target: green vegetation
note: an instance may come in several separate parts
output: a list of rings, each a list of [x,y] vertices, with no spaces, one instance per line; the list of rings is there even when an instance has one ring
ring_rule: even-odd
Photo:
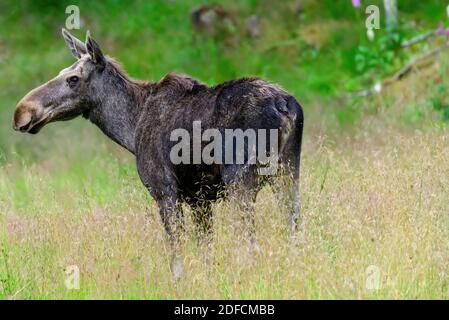
[[[400,28],[390,33],[383,26],[371,43],[366,36],[364,9],[353,8],[350,1],[304,1],[303,14],[295,13],[295,0],[277,1],[259,0],[219,1],[234,14],[238,22],[233,34],[237,42],[196,33],[190,23],[189,12],[204,1],[114,1],[77,1],[83,22],[82,30],[73,32],[82,39],[88,28],[106,53],[118,59],[133,78],[157,80],[170,71],[187,73],[210,85],[241,76],[259,76],[280,84],[297,97],[305,109],[306,121],[301,184],[303,223],[298,239],[290,243],[285,227],[286,222],[270,189],[263,190],[257,205],[257,233],[262,251],[254,257],[241,245],[233,220],[238,215],[229,203],[218,203],[215,209],[216,236],[206,255],[198,248],[192,234],[188,233],[184,249],[186,277],[173,284],[169,271],[168,252],[156,206],[139,180],[132,157],[101,134],[97,128],[82,119],[49,125],[36,136],[20,134],[11,130],[11,119],[16,102],[30,90],[48,80],[74,61],[60,34],[66,18],[65,8],[74,1],[31,1],[17,0],[0,3],[0,211],[0,298],[37,299],[62,298],[129,298],[133,299],[208,298],[448,298],[449,247],[448,164],[449,151],[446,124],[449,119],[449,101],[446,94],[449,83],[449,54],[443,52],[422,68],[377,94],[367,98],[345,98],[349,92],[365,89],[390,76],[411,58],[427,50],[424,44],[405,49],[398,48],[400,41],[437,28],[439,20],[449,25],[445,1],[399,0]],[[249,39],[243,31],[244,19],[255,13],[262,21],[261,38]],[[76,264],[81,272],[80,290],[66,290],[64,268]],[[379,266],[381,277],[379,290],[367,290],[365,269],[371,265]]]

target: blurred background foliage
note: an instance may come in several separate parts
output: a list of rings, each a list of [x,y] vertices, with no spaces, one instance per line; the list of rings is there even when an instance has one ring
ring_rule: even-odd
[[[49,170],[55,180],[59,181],[58,172],[65,178],[61,181],[75,180],[73,187],[85,188],[85,179],[92,179],[97,194],[105,194],[104,201],[113,197],[115,193],[102,190],[101,175],[95,169],[83,164],[95,162],[99,158],[119,162],[112,172],[134,173],[131,157],[109,142],[96,128],[81,119],[62,124],[51,124],[36,136],[19,134],[11,130],[11,118],[16,104],[28,91],[53,77],[62,69],[73,63],[73,59],[63,41],[60,32],[67,18],[66,7],[71,4],[79,5],[81,18],[81,30],[73,30],[74,34],[83,39],[88,28],[102,47],[104,52],[118,59],[132,77],[156,81],[171,71],[187,73],[210,85],[241,76],[259,76],[280,84],[299,99],[305,109],[309,133],[314,130],[347,129],[360,123],[363,118],[393,104],[393,100],[385,100],[381,103],[374,98],[345,99],[348,93],[367,88],[396,71],[414,55],[425,51],[428,45],[424,43],[406,50],[399,48],[400,41],[437,28],[439,22],[448,24],[445,0],[398,0],[400,26],[394,30],[386,30],[382,0],[373,0],[368,3],[381,7],[381,30],[376,30],[373,42],[367,38],[365,24],[365,1],[357,9],[350,0],[287,0],[279,1],[257,0],[223,1],[179,0],[94,1],[18,0],[14,1],[2,0],[0,6],[0,163],[23,169],[36,164]],[[446,98],[445,66],[443,61],[440,80],[423,78],[423,82],[439,82],[420,93],[421,100],[414,97],[395,119],[405,125],[417,125],[430,118],[444,121],[449,119],[449,103]],[[203,31],[192,25],[191,12],[203,4],[215,5],[224,10],[228,23],[225,28]],[[247,23],[252,17],[256,30],[251,30]],[[19,190],[24,183],[18,179],[16,183]]]

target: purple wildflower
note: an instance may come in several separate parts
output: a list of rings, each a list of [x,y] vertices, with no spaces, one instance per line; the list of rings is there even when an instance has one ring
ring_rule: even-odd
[[[444,34],[444,29],[442,23],[439,23],[438,30],[437,28],[437,33],[440,35]]]
[[[361,6],[361,0],[352,0],[352,3],[353,7],[357,8]]]

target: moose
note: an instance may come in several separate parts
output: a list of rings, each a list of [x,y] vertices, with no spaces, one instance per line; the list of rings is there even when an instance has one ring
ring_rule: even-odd
[[[62,70],[56,77],[26,94],[17,105],[13,118],[13,129],[35,135],[48,123],[68,120],[82,116],[98,126],[109,138],[135,155],[140,179],[158,204],[163,225],[170,241],[174,246],[178,242],[183,223],[182,203],[190,206],[195,223],[201,234],[209,234],[212,226],[212,216],[211,205],[218,199],[233,199],[241,211],[249,234],[247,239],[254,244],[254,204],[258,191],[267,183],[272,183],[275,177],[289,177],[288,190],[278,190],[279,200],[288,211],[289,229],[296,230],[300,213],[299,180],[301,144],[304,118],[302,108],[296,99],[278,86],[258,78],[241,78],[210,87],[186,75],[170,73],[157,82],[140,81],[130,78],[116,60],[103,54],[99,44],[87,33],[84,43],[62,28],[62,35],[72,54],[77,59],[74,64]],[[175,143],[170,137],[173,130],[182,129],[192,133],[194,121],[201,121],[202,128],[213,128],[221,132],[229,129],[278,130],[277,140],[269,143],[278,145],[278,168],[273,176],[260,175],[258,171],[263,164],[249,162],[248,151],[244,151],[244,163],[173,163],[169,155]]]

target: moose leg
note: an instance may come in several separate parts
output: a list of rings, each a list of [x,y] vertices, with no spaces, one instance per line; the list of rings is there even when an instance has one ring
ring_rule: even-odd
[[[298,230],[298,226],[300,215],[300,206],[299,183],[299,166],[294,168],[288,167],[289,168],[284,168],[283,175],[274,179],[271,184],[273,190],[276,195],[279,199],[279,203],[281,212],[286,212],[288,215],[288,220],[290,232],[293,234]]]
[[[289,223],[291,232],[294,233],[298,230],[298,226],[300,215],[300,202],[299,187],[299,183],[298,178],[294,178],[288,192],[289,200],[291,204],[289,212]]]
[[[164,228],[169,238],[170,243],[174,246],[179,244],[183,229],[183,224],[182,218],[183,218],[181,206],[176,200],[169,198],[158,202],[160,207],[160,214]]]
[[[168,236],[171,249],[170,267],[174,280],[178,280],[181,276],[183,267],[182,264],[182,259],[180,250],[181,242],[181,238],[183,230],[183,221],[182,209],[180,205],[175,198],[171,197],[167,197],[162,200],[158,201],[160,208],[160,214],[163,224],[165,230]]]
[[[287,176],[287,200],[289,203],[288,207],[289,211],[289,221],[290,231],[294,234],[298,229],[298,224],[300,216],[300,192],[299,185],[300,163],[299,155],[294,158],[293,164],[288,167],[286,178]]]
[[[177,180],[173,174],[173,170],[169,167],[161,166],[159,162],[147,157],[150,152],[142,152],[137,155],[137,169],[142,182],[156,201],[159,207],[160,215],[163,225],[169,240],[170,248],[171,261],[170,265],[173,277],[176,281],[181,276],[182,270],[182,260],[180,256],[181,242],[181,237],[183,229],[183,218],[181,205],[179,199]]]
[[[299,186],[299,182],[297,177],[289,175],[290,176],[286,176],[286,180],[287,188],[286,193],[284,190],[284,202],[288,211],[289,223],[290,231],[293,235],[298,229],[298,224],[300,216],[300,205]]]
[[[283,179],[286,183],[278,194],[283,198],[288,211],[289,221],[289,225],[292,236],[298,229],[298,223],[300,216],[300,197],[299,193],[300,161],[303,124],[302,110],[299,117],[297,118],[296,129],[289,137],[280,157],[281,172]]]

